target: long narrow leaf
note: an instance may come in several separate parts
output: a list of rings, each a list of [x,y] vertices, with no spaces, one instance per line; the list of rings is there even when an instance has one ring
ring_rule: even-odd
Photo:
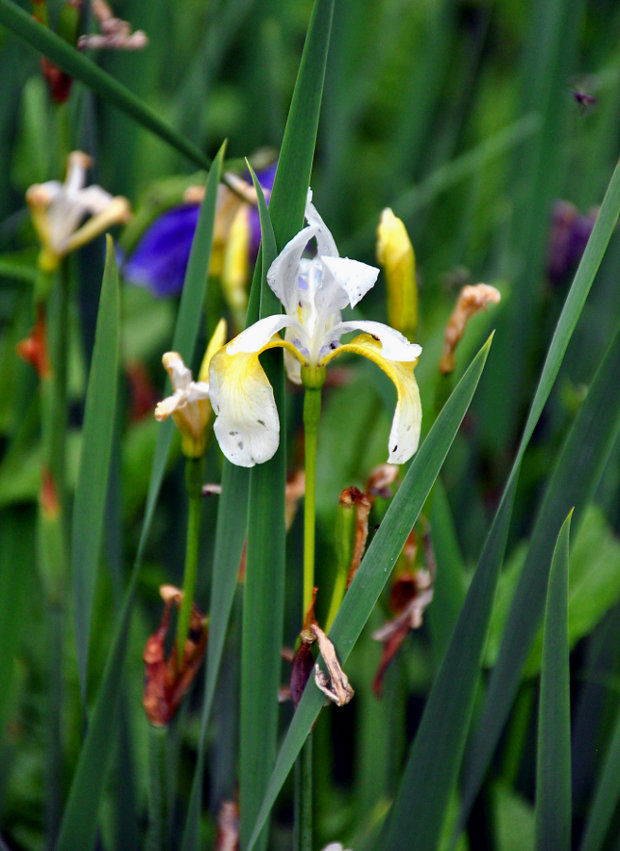
[[[164,471],[171,435],[165,431],[158,441],[141,535],[133,570],[113,636],[110,651],[89,722],[89,726],[80,754],[62,821],[58,849],[79,848],[88,851],[94,844],[97,828],[96,812],[106,776],[106,758],[110,751],[115,727],[113,723],[121,690],[126,647],[137,577]],[[210,172],[186,276],[184,290],[172,345],[189,361],[194,350],[198,333],[211,245],[217,195],[223,152],[222,147]]]
[[[171,349],[180,353],[185,363],[190,363],[193,357],[203,314],[202,307],[205,296],[207,273],[211,251],[217,194],[225,148],[224,144],[217,155],[208,176],[205,193],[188,263]],[[149,529],[164,472],[169,449],[173,434],[173,424],[171,420],[166,420],[159,429],[141,536],[138,551],[137,561],[141,560],[141,555]]]
[[[579,513],[587,502],[597,482],[620,425],[620,397],[617,392],[617,378],[620,368],[620,329],[590,387],[589,392],[575,420],[557,461],[532,533],[528,552],[511,608],[498,658],[492,674],[476,737],[471,748],[460,822],[462,826],[479,789],[507,718],[521,678],[521,672],[539,625],[544,605],[547,573],[540,565],[551,564],[552,544],[547,529],[557,527],[572,505]]]
[[[536,850],[541,851],[552,848],[570,848],[571,828],[571,753],[570,720],[570,688],[568,622],[569,537],[572,510],[560,529],[550,569],[544,628],[542,665],[538,717],[537,783],[536,794]]]
[[[378,847],[394,851],[406,847],[408,839],[415,834],[417,850],[424,851],[436,849],[444,822],[447,806],[456,781],[471,718],[475,693],[494,595],[503,558],[516,486],[516,475],[510,480],[490,531],[477,569],[423,714],[384,835]]]
[[[107,761],[112,748],[113,736],[117,729],[116,720],[118,716],[119,699],[122,689],[122,672],[129,630],[130,617],[133,600],[133,581],[126,595],[111,648],[103,674],[101,683],[89,721],[88,732],[81,750],[77,767],[72,781],[68,800],[64,812],[55,851],[74,851],[77,847],[86,851],[94,846],[98,827],[97,810],[105,786]]]
[[[105,507],[117,403],[120,350],[120,301],[118,271],[112,238],[108,236],[105,268],[103,278],[93,353],[86,396],[81,455],[73,513],[72,544],[72,567],[73,599],[78,667],[83,704],[86,707],[86,690],[91,621],[105,512]],[[98,472],[93,478],[93,470]]]
[[[581,846],[581,851],[598,851],[605,847],[605,841],[614,817],[617,813],[620,806],[620,711],[618,711],[615,726],[607,750],[606,756],[590,808],[586,828]]]
[[[211,161],[194,144],[188,141],[167,124],[137,96],[49,29],[36,21],[11,0],[0,0],[0,22],[30,46],[41,53],[71,76],[80,81],[114,105],[201,167],[210,169]]]
[[[443,463],[476,388],[486,360],[491,342],[490,338],[471,364],[438,417],[415,457],[361,564],[337,614],[330,635],[342,664],[347,659],[389,577],[408,535],[420,512]],[[275,768],[269,782],[248,848],[251,851],[272,806],[323,704],[323,696],[311,681],[305,690],[279,752]]]
[[[211,595],[205,690],[201,716],[201,728],[196,765],[184,831],[182,847],[183,851],[191,851],[200,847],[199,833],[200,807],[202,796],[202,775],[205,756],[206,734],[215,692],[238,575],[238,571],[247,530],[247,516],[250,470],[234,466],[225,460],[222,475],[222,493],[218,510]],[[268,266],[261,258],[274,258],[276,253],[275,238],[263,194],[255,174],[250,169],[257,194],[263,245],[259,257],[262,264]],[[248,322],[254,321],[260,315],[260,293],[251,301],[256,306],[248,309]],[[256,273],[252,288],[256,294],[263,280],[262,269],[257,263]]]
[[[241,844],[245,846],[275,759],[278,717],[278,696],[283,624],[286,532],[284,514],[285,507],[286,453],[285,431],[281,430],[279,449],[271,460],[253,468],[250,473],[246,575],[244,591],[242,644],[240,743],[240,794],[244,803],[241,812]],[[271,313],[273,298],[266,281],[267,271],[276,256],[276,243],[265,201],[259,186],[258,191],[262,238],[260,318]],[[272,387],[281,422],[286,422],[284,390],[284,367],[279,351],[264,359],[265,370]],[[265,830],[260,844],[265,848],[268,837]]]
[[[247,845],[275,759],[278,715],[277,692],[279,684],[282,637],[285,555],[284,497],[286,470],[285,448],[282,440],[273,460],[251,471],[248,522],[248,540],[242,647],[240,773],[241,799],[241,845]],[[261,203],[261,224],[263,232],[260,316],[266,316],[280,309],[279,302],[266,284],[266,272],[276,253],[302,225],[316,138],[333,14],[333,0],[315,0],[288,117],[270,203],[270,215],[274,236],[271,240],[266,212]],[[266,372],[272,384],[282,423],[286,421],[284,414],[284,377],[282,359],[276,355],[265,359]],[[267,831],[263,831],[257,844],[261,849],[267,845]]]

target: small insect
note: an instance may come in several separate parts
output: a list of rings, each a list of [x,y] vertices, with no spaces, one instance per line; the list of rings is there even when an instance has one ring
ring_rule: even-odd
[[[582,114],[584,114],[588,108],[596,103],[596,98],[592,95],[582,90],[573,88],[572,93],[573,98],[578,105]]]

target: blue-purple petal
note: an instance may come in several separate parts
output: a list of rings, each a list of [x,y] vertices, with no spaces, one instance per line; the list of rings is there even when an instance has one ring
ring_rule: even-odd
[[[179,294],[182,290],[192,242],[198,221],[199,204],[184,204],[170,209],[157,218],[144,233],[137,246],[123,267],[123,274],[127,281],[144,287],[157,297],[169,297]]]

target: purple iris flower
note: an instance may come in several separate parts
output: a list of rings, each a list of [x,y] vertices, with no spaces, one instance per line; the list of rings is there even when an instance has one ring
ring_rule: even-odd
[[[191,247],[199,215],[199,204],[192,204],[177,205],[163,213],[145,231],[131,255],[124,261],[123,272],[125,279],[131,283],[146,287],[154,296],[162,298],[178,295],[182,289],[187,267]],[[250,260],[254,263],[260,243],[260,223],[257,209],[253,206],[250,211]],[[258,174],[261,186],[270,191],[273,185],[277,163],[275,163]]]

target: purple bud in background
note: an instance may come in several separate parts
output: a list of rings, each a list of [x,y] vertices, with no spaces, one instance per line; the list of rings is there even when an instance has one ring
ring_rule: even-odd
[[[572,272],[579,262],[584,251],[596,219],[598,208],[594,208],[586,214],[582,215],[574,205],[566,201],[560,200],[554,204],[550,233],[547,262],[547,273],[551,284],[557,284]]]
[[[132,254],[128,257],[122,269],[125,279],[130,283],[145,287],[156,297],[164,298],[178,295],[182,289],[193,239],[197,224],[200,206],[196,203],[187,203],[169,209],[156,219],[145,231]],[[258,210],[253,206],[250,211],[250,262],[255,261],[260,243],[260,224]],[[277,162],[258,173],[259,180],[263,189],[270,193],[274,181]]]

